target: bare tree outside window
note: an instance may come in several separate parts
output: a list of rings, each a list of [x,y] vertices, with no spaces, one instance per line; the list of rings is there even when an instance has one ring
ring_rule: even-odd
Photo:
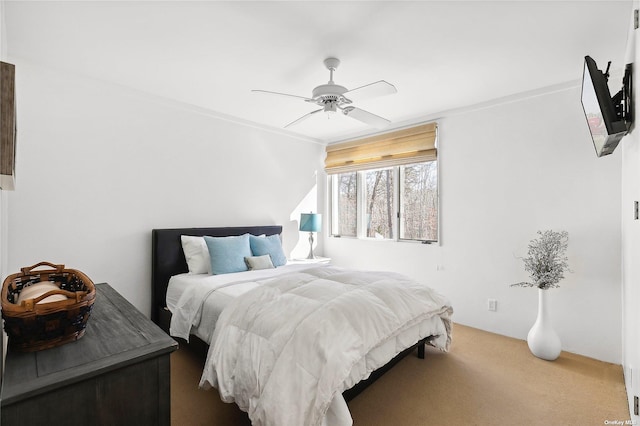
[[[357,236],[357,172],[338,174],[333,181],[337,183],[336,194],[338,199],[334,198],[334,215],[332,216],[333,224],[333,234],[344,236]]]
[[[434,160],[430,162],[409,165],[400,167],[401,194],[400,213],[400,238],[415,240],[437,240],[438,232],[438,204],[437,181],[437,164]]]
[[[367,237],[372,238],[394,239],[393,226],[393,218],[395,210],[393,200],[393,169],[381,169],[383,170],[365,171],[366,193],[366,227]]]
[[[332,235],[382,239],[401,240],[438,241],[438,171],[437,160],[388,168],[338,174],[331,177],[332,217]],[[359,232],[359,223],[363,224]]]

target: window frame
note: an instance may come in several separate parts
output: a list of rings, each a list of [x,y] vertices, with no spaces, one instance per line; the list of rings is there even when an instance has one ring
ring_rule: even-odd
[[[366,217],[367,192],[365,189],[365,173],[370,172],[381,171],[390,169],[393,173],[392,174],[393,185],[392,190],[392,201],[395,211],[392,215],[392,229],[394,236],[393,238],[383,238],[367,237],[367,226],[366,221],[360,220],[362,227],[358,229],[359,233],[357,237],[365,240],[386,241],[397,241],[398,220],[399,196],[397,181],[398,175],[398,166],[389,166],[362,170],[358,172],[360,186],[357,187],[359,198],[359,204],[362,213],[358,215],[357,219],[361,219]]]
[[[416,242],[423,244],[440,244],[441,214],[440,191],[440,170],[439,157],[431,161],[436,163],[436,197],[437,205],[436,238],[435,240],[425,239],[427,240],[404,238],[400,238],[401,232],[401,200],[398,198],[397,215],[398,224],[397,227],[398,239],[399,241]],[[430,161],[423,161],[421,162],[413,163],[397,166],[398,172],[398,182],[397,187],[398,193],[398,197],[402,194],[402,185],[400,173],[400,168],[417,164],[427,163]]]
[[[418,244],[441,244],[441,194],[440,187],[441,183],[440,174],[440,155],[433,160],[429,161],[417,161],[417,162],[385,167],[378,167],[355,171],[356,175],[356,236],[334,234],[334,214],[337,213],[337,206],[334,206],[337,200],[335,188],[340,173],[333,174],[329,174],[327,183],[328,193],[328,209],[330,216],[330,232],[329,236],[333,238],[339,238],[356,239],[370,241],[403,242]],[[404,166],[408,166],[435,161],[437,176],[436,189],[437,193],[436,197],[437,203],[437,222],[436,239],[424,239],[400,238],[401,224],[401,197],[402,193],[400,177],[400,167]],[[392,177],[394,181],[392,194],[395,211],[392,218],[393,222],[393,238],[382,238],[368,237],[365,218],[366,192],[364,188],[364,174],[368,172],[387,169],[391,169],[393,173]]]
[[[356,216],[355,235],[345,235],[337,234],[333,231],[337,228],[339,231],[340,225],[335,223],[334,217],[335,218],[339,216],[337,201],[340,197],[338,185],[339,185],[338,178],[341,174],[328,175],[328,204],[330,236],[335,236],[339,238],[357,238],[360,231],[358,227],[360,222],[358,219],[360,212],[361,204],[359,200],[359,177],[358,173],[354,171],[355,172],[347,172],[342,174],[354,173],[356,178],[356,211],[355,218]]]

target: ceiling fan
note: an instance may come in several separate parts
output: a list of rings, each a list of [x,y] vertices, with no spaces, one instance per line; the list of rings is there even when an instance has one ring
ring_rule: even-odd
[[[327,84],[320,85],[314,88],[312,92],[312,98],[282,93],[263,90],[251,90],[254,92],[272,94],[297,98],[322,107],[304,115],[285,126],[285,128],[298,124],[313,115],[323,111],[329,113],[336,113],[340,111],[345,115],[372,126],[380,128],[388,125],[390,121],[384,118],[359,108],[352,106],[352,98],[359,100],[376,96],[381,96],[396,93],[397,91],[393,85],[383,80],[372,83],[350,90],[333,82],[333,74],[341,62],[337,59],[331,57],[324,60],[324,64],[330,72],[330,78]]]

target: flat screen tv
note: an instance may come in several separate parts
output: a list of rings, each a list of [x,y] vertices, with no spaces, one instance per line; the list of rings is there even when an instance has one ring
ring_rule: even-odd
[[[581,98],[582,104],[597,156],[599,157],[611,154],[614,150],[623,136],[627,134],[630,121],[630,96],[626,96],[630,93],[630,88],[625,86],[630,85],[630,65],[627,66],[623,89],[612,98],[608,85],[608,66],[605,74],[597,68],[596,62],[590,57],[586,55],[585,59]]]

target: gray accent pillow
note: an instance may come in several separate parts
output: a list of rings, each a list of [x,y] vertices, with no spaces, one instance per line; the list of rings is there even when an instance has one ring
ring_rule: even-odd
[[[244,257],[245,262],[249,270],[272,269],[274,268],[271,258],[271,256],[267,254],[268,255]]]

